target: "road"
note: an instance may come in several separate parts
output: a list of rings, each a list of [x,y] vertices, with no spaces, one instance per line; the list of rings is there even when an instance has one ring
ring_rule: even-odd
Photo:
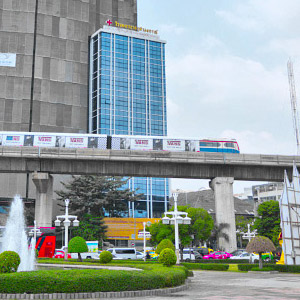
[[[300,300],[300,274],[288,274],[280,273],[272,274],[247,272],[249,273],[231,272],[203,271],[194,271],[194,275],[189,289],[185,291],[163,296],[155,296],[143,297],[143,300],[164,300],[167,298],[171,299],[190,300],[198,299],[215,300],[253,300],[251,299],[260,300],[295,299]],[[124,298],[128,300],[135,300],[138,298]]]

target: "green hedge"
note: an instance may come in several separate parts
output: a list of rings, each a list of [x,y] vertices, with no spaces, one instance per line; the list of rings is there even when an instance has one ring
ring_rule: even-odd
[[[249,260],[242,260],[226,259],[207,259],[209,260],[203,259],[199,259],[201,260],[191,261],[193,263],[205,263],[212,264],[210,263],[230,264],[248,263],[249,263]]]
[[[203,264],[199,263],[183,263],[181,264],[187,268],[187,269],[192,270],[210,270],[223,271],[227,271],[229,267],[229,265],[227,264],[218,264],[212,263],[208,264],[208,263]]]
[[[168,267],[144,265],[146,266],[137,266],[145,270],[139,271],[101,270],[53,270],[13,273],[14,274],[0,274],[0,293],[9,293],[13,294],[20,293],[70,293],[93,292],[128,291],[136,290],[155,289],[180,285],[184,283],[188,272],[184,267]]]
[[[270,264],[265,264],[264,262],[263,267],[268,267],[272,268],[272,269],[280,272],[299,273],[300,273],[300,267],[299,265],[293,266],[295,265],[288,265]],[[257,268],[258,266],[258,264],[241,264],[237,266],[240,271],[249,271],[253,268]]]
[[[250,271],[251,269],[260,266],[257,264],[251,264],[247,263],[249,264],[238,264],[238,269],[241,271]]]

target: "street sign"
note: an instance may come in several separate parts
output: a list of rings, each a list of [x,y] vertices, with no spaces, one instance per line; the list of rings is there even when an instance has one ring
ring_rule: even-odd
[[[144,232],[143,231],[139,231],[141,232],[138,232],[138,238],[143,238],[144,236]],[[151,238],[151,236],[150,232],[145,231],[145,236],[147,238]]]

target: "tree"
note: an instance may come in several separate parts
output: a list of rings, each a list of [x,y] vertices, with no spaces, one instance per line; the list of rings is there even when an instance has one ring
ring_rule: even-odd
[[[166,248],[173,249],[171,250],[175,251],[175,247],[171,240],[167,239],[163,239],[158,245],[155,252],[158,254],[160,254],[162,250],[164,250]]]
[[[89,214],[85,214],[81,219],[79,225],[79,227],[71,227],[72,233],[72,235],[79,236],[86,240],[90,241],[95,240],[99,241],[104,239],[107,227],[104,223],[104,218],[102,217],[95,217]]]
[[[258,230],[257,231],[259,235],[268,237],[275,245],[278,245],[278,235],[279,235],[281,231],[280,224],[280,213],[279,204],[277,201],[271,200],[269,201],[264,202],[258,206],[258,218],[255,219],[254,228]]]
[[[68,252],[71,253],[78,253],[78,261],[82,262],[81,254],[80,253],[88,252],[88,247],[85,240],[81,237],[77,236],[73,238],[69,241],[68,248]]]
[[[268,252],[272,252],[276,250],[276,249],[272,241],[267,237],[261,236],[256,236],[258,237],[254,237],[248,244],[246,248],[247,252],[252,253],[250,252],[255,252],[259,254],[259,266],[260,270],[263,266],[262,265],[262,253]]]
[[[85,214],[89,214],[93,216],[97,216],[122,217],[128,210],[127,205],[128,201],[135,201],[141,198],[141,194],[137,194],[133,191],[122,187],[129,181],[118,177],[111,177],[88,175],[83,176],[73,176],[71,182],[67,183],[62,183],[64,187],[64,190],[56,191],[59,201],[63,201],[68,198],[70,201],[69,207],[71,211],[81,219]],[[64,203],[59,206],[64,207]]]
[[[187,206],[178,206],[179,211],[187,212],[189,217],[191,218],[191,225],[179,225],[179,235],[181,247],[182,248],[189,245],[194,241],[196,245],[197,243],[206,241],[210,235],[213,227],[213,220],[211,216],[207,212],[207,211],[201,208],[194,208]],[[164,239],[168,239],[174,242],[175,240],[174,229],[174,225],[164,225],[161,221],[153,224],[146,229],[151,232],[151,244],[156,245]]]

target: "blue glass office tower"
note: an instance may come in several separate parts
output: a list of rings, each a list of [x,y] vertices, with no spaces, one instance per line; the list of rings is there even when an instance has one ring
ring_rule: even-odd
[[[89,101],[89,132],[94,133],[113,135],[140,135],[163,136],[167,135],[166,110],[165,48],[165,43],[155,34],[145,33],[143,29],[137,28],[141,31],[131,30],[108,26],[104,26],[91,37],[90,46],[90,78]],[[168,179],[158,178],[131,178],[128,183],[129,187],[145,195],[144,199],[135,204],[135,217],[160,217],[163,212],[167,210],[169,193]]]

